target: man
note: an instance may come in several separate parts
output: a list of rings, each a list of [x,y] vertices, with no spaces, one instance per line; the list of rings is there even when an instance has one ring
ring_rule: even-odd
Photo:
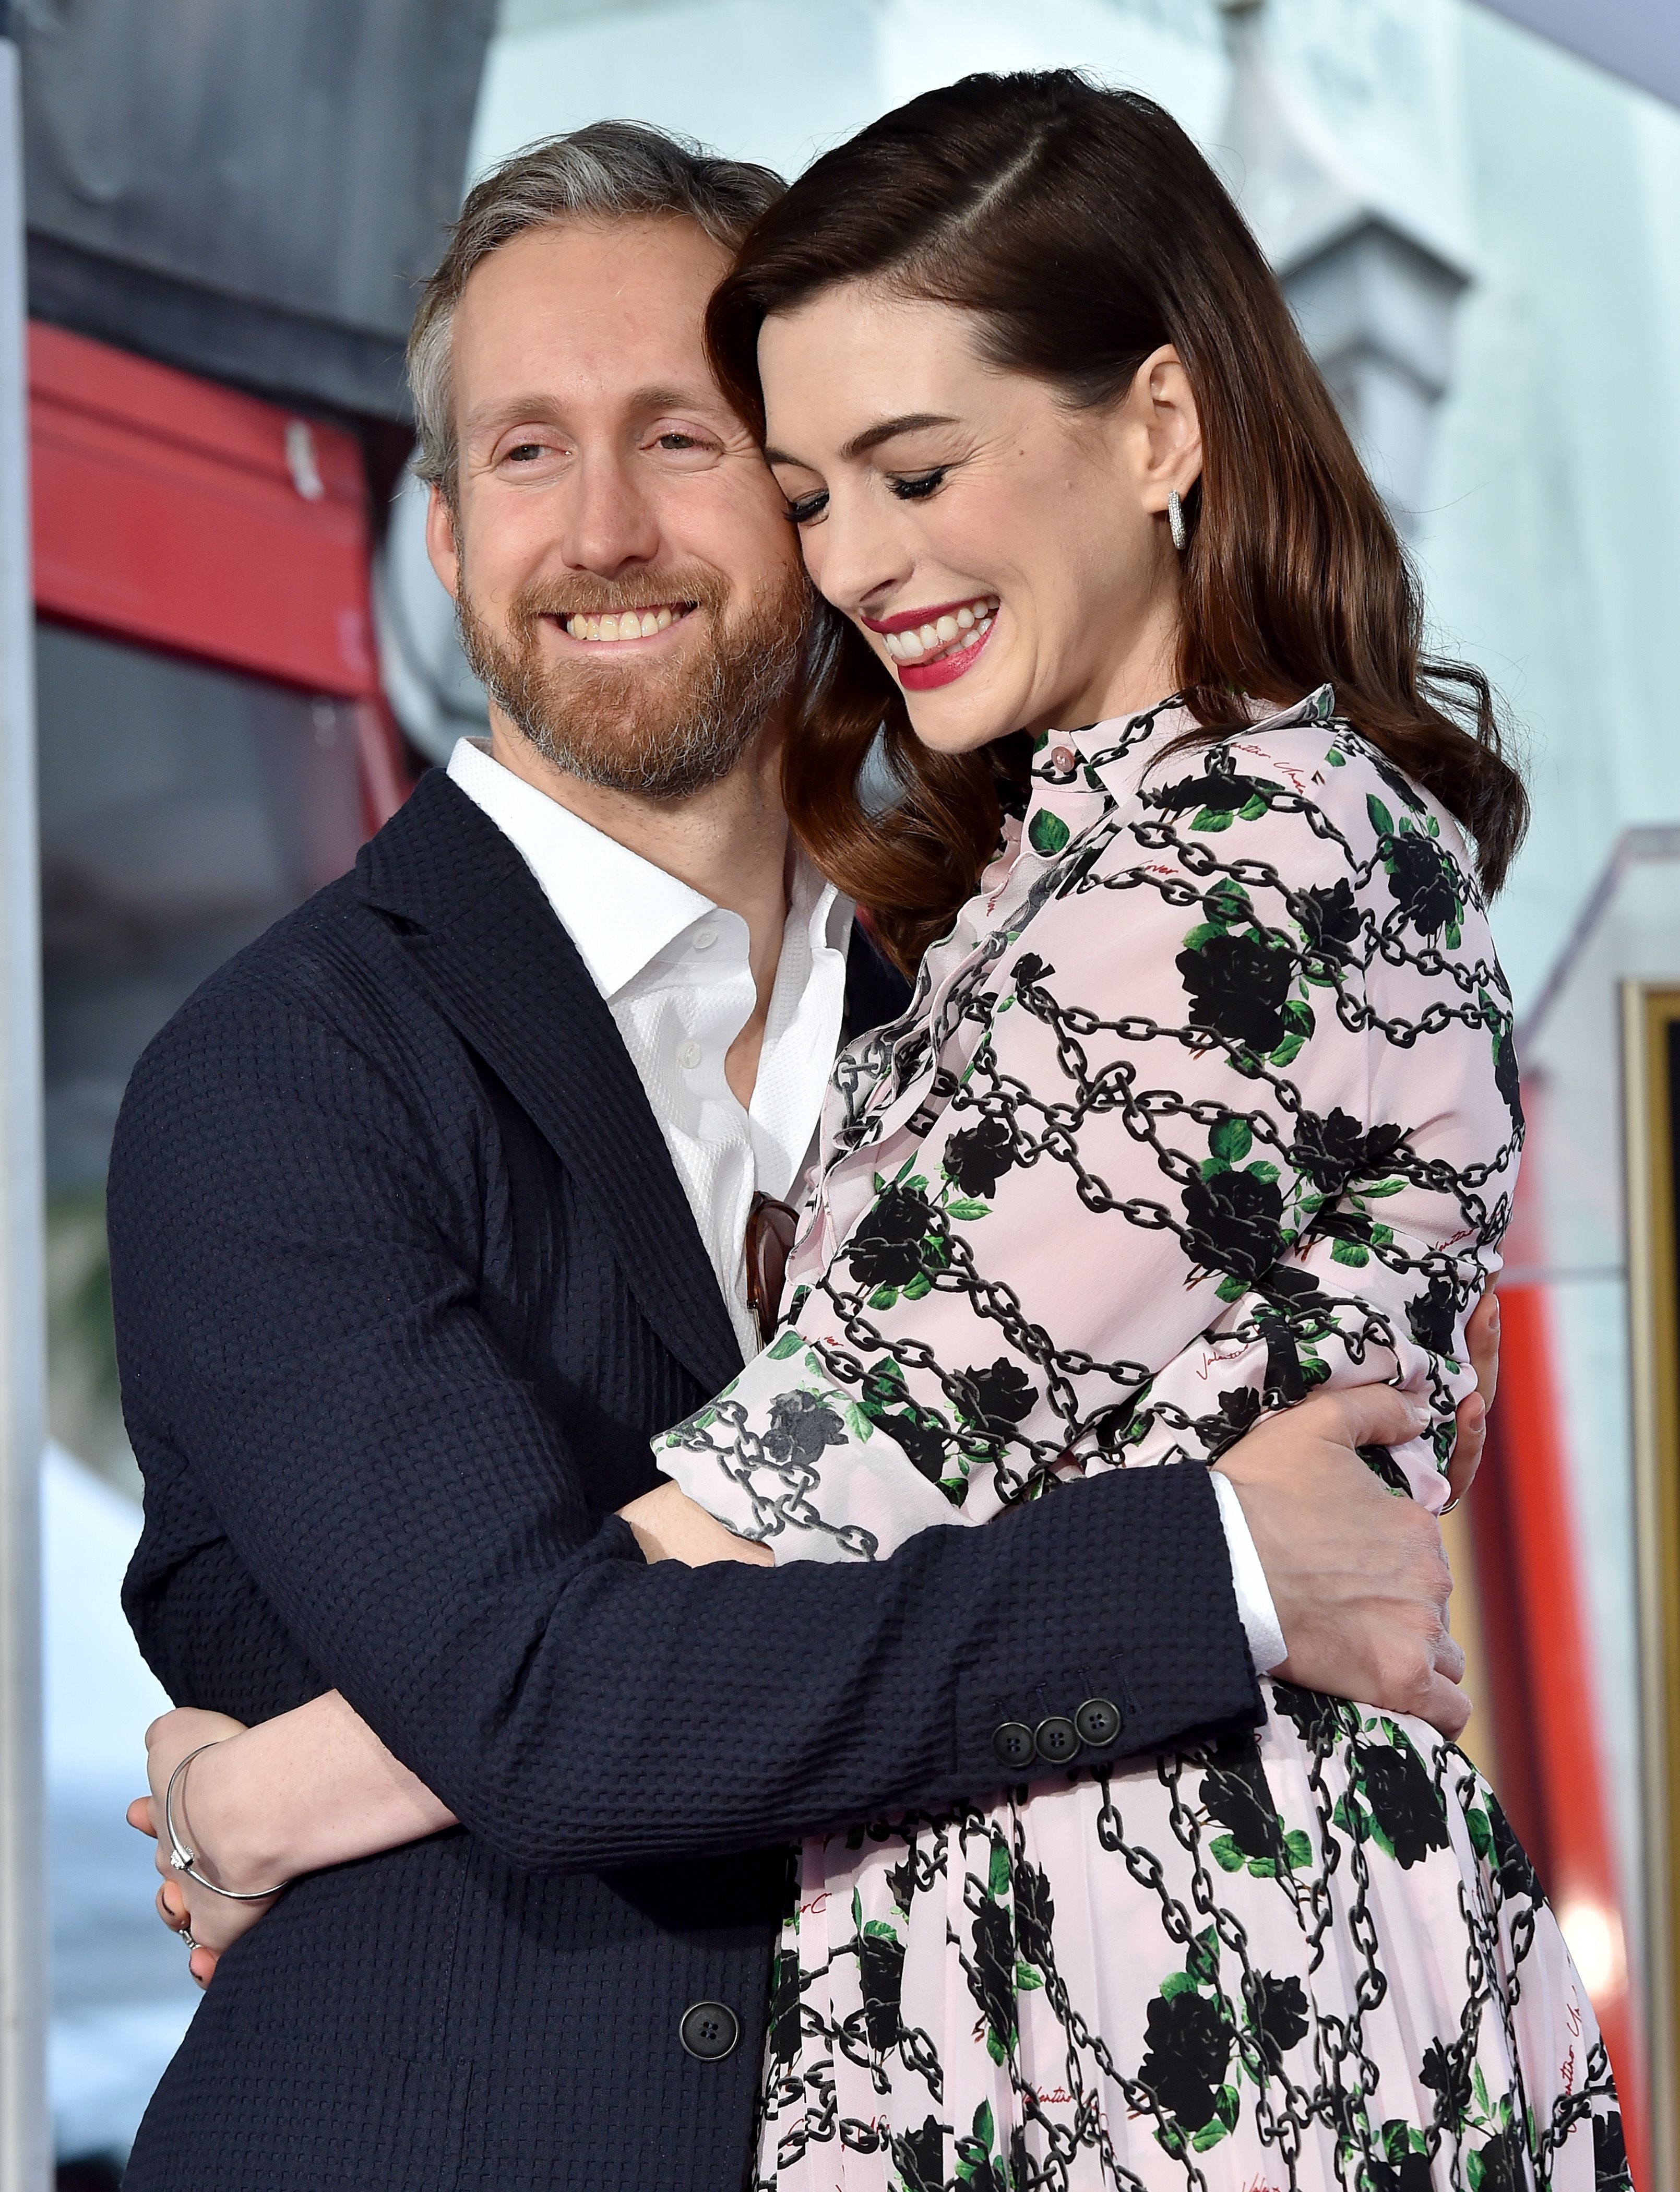
[[[477,188],[419,315],[411,353],[436,561],[493,700],[489,751],[461,750],[332,886],[207,984],[137,1068],[117,1133],[109,1203],[123,1390],[148,1506],[126,1601],[148,1658],[175,1698],[255,1721],[336,1687],[465,1829],[300,1881],[226,1959],[141,2128],[128,2181],[139,2192],[734,2186],[747,2161],[786,1844],[831,1823],[940,1804],[1022,1773],[1010,1732],[1112,1698],[1125,1722],[1108,1755],[1247,1721],[1283,1641],[1297,1677],[1462,1724],[1437,1537],[1427,1517],[1381,1493],[1347,1446],[1403,1435],[1403,1405],[1381,1389],[1260,1430],[1223,1467],[1110,1476],[980,1531],[931,1532],[879,1567],[644,1564],[616,1509],[656,1483],[648,1440],[727,1382],[756,1341],[741,1269],[749,1200],[796,1179],[837,1038],[900,996],[821,882],[790,855],[775,769],[794,703],[805,597],[780,497],[706,368],[700,314],[733,243],[778,186],[764,171],[698,159],[657,134],[613,123],[522,155]],[[1233,1562],[1244,1566],[1254,1653],[1237,1606]]]

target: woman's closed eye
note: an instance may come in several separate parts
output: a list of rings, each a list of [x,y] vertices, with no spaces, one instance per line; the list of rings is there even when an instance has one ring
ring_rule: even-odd
[[[942,484],[950,468],[941,465],[920,474],[888,476],[888,484],[894,496],[901,500],[923,500],[934,494]]]
[[[829,491],[824,488],[801,497],[789,497],[786,514],[791,522],[797,526],[803,526],[819,518],[826,509],[830,499]]]

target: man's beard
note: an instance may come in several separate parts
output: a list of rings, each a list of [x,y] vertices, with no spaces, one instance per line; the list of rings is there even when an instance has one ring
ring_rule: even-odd
[[[464,561],[458,582],[457,621],[466,659],[492,699],[551,764],[588,784],[655,800],[691,796],[731,773],[797,676],[811,602],[803,575],[791,565],[729,615],[731,591],[714,569],[703,566],[644,571],[618,585],[583,575],[563,584],[537,581],[519,591],[509,608],[507,637],[493,632],[473,608]],[[666,662],[616,662],[614,642],[591,642],[591,654],[556,660],[541,646],[541,619],[656,608],[690,602],[689,616],[706,616],[711,626]]]

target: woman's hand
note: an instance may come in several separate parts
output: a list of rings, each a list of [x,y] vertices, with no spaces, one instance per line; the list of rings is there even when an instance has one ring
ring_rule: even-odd
[[[177,1709],[163,1715],[146,1730],[150,1796],[137,1799],[128,1807],[127,1822],[157,1841],[156,1866],[163,1880],[156,1897],[158,1915],[168,1928],[195,1943],[189,1953],[189,1972],[201,1988],[209,1985],[220,1954],[272,1906],[273,1897],[250,1903],[231,1901],[178,1874],[172,1864],[165,1821],[165,1798],[169,1779],[183,1758],[203,1745],[220,1743],[244,1732],[243,1724],[226,1715],[193,1709]],[[214,1878],[217,1875],[213,1853],[200,1850],[191,1829],[190,1801],[194,1767],[177,1787],[174,1815],[184,1841],[195,1851],[195,1866]]]
[[[617,1511],[631,1526],[647,1561],[674,1559],[691,1567],[727,1560],[764,1566],[775,1565],[770,1548],[738,1537],[672,1482],[667,1481]]]

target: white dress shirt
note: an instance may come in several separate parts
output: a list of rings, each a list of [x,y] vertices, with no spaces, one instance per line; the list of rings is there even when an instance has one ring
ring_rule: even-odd
[[[451,755],[448,775],[520,851],[609,1007],[675,1164],[746,1357],[761,1344],[746,1301],[743,1240],[754,1189],[788,1200],[809,1160],[827,1079],[838,1047],[853,906],[799,854],[751,1105],[743,1108],[725,1080],[724,1058],[756,1004],[746,922],[612,839],[494,760],[483,742],[462,737]],[[1264,1673],[1286,1656],[1273,1603],[1234,1487],[1215,1471],[1213,1479],[1231,1558],[1237,1607],[1257,1670]]]

